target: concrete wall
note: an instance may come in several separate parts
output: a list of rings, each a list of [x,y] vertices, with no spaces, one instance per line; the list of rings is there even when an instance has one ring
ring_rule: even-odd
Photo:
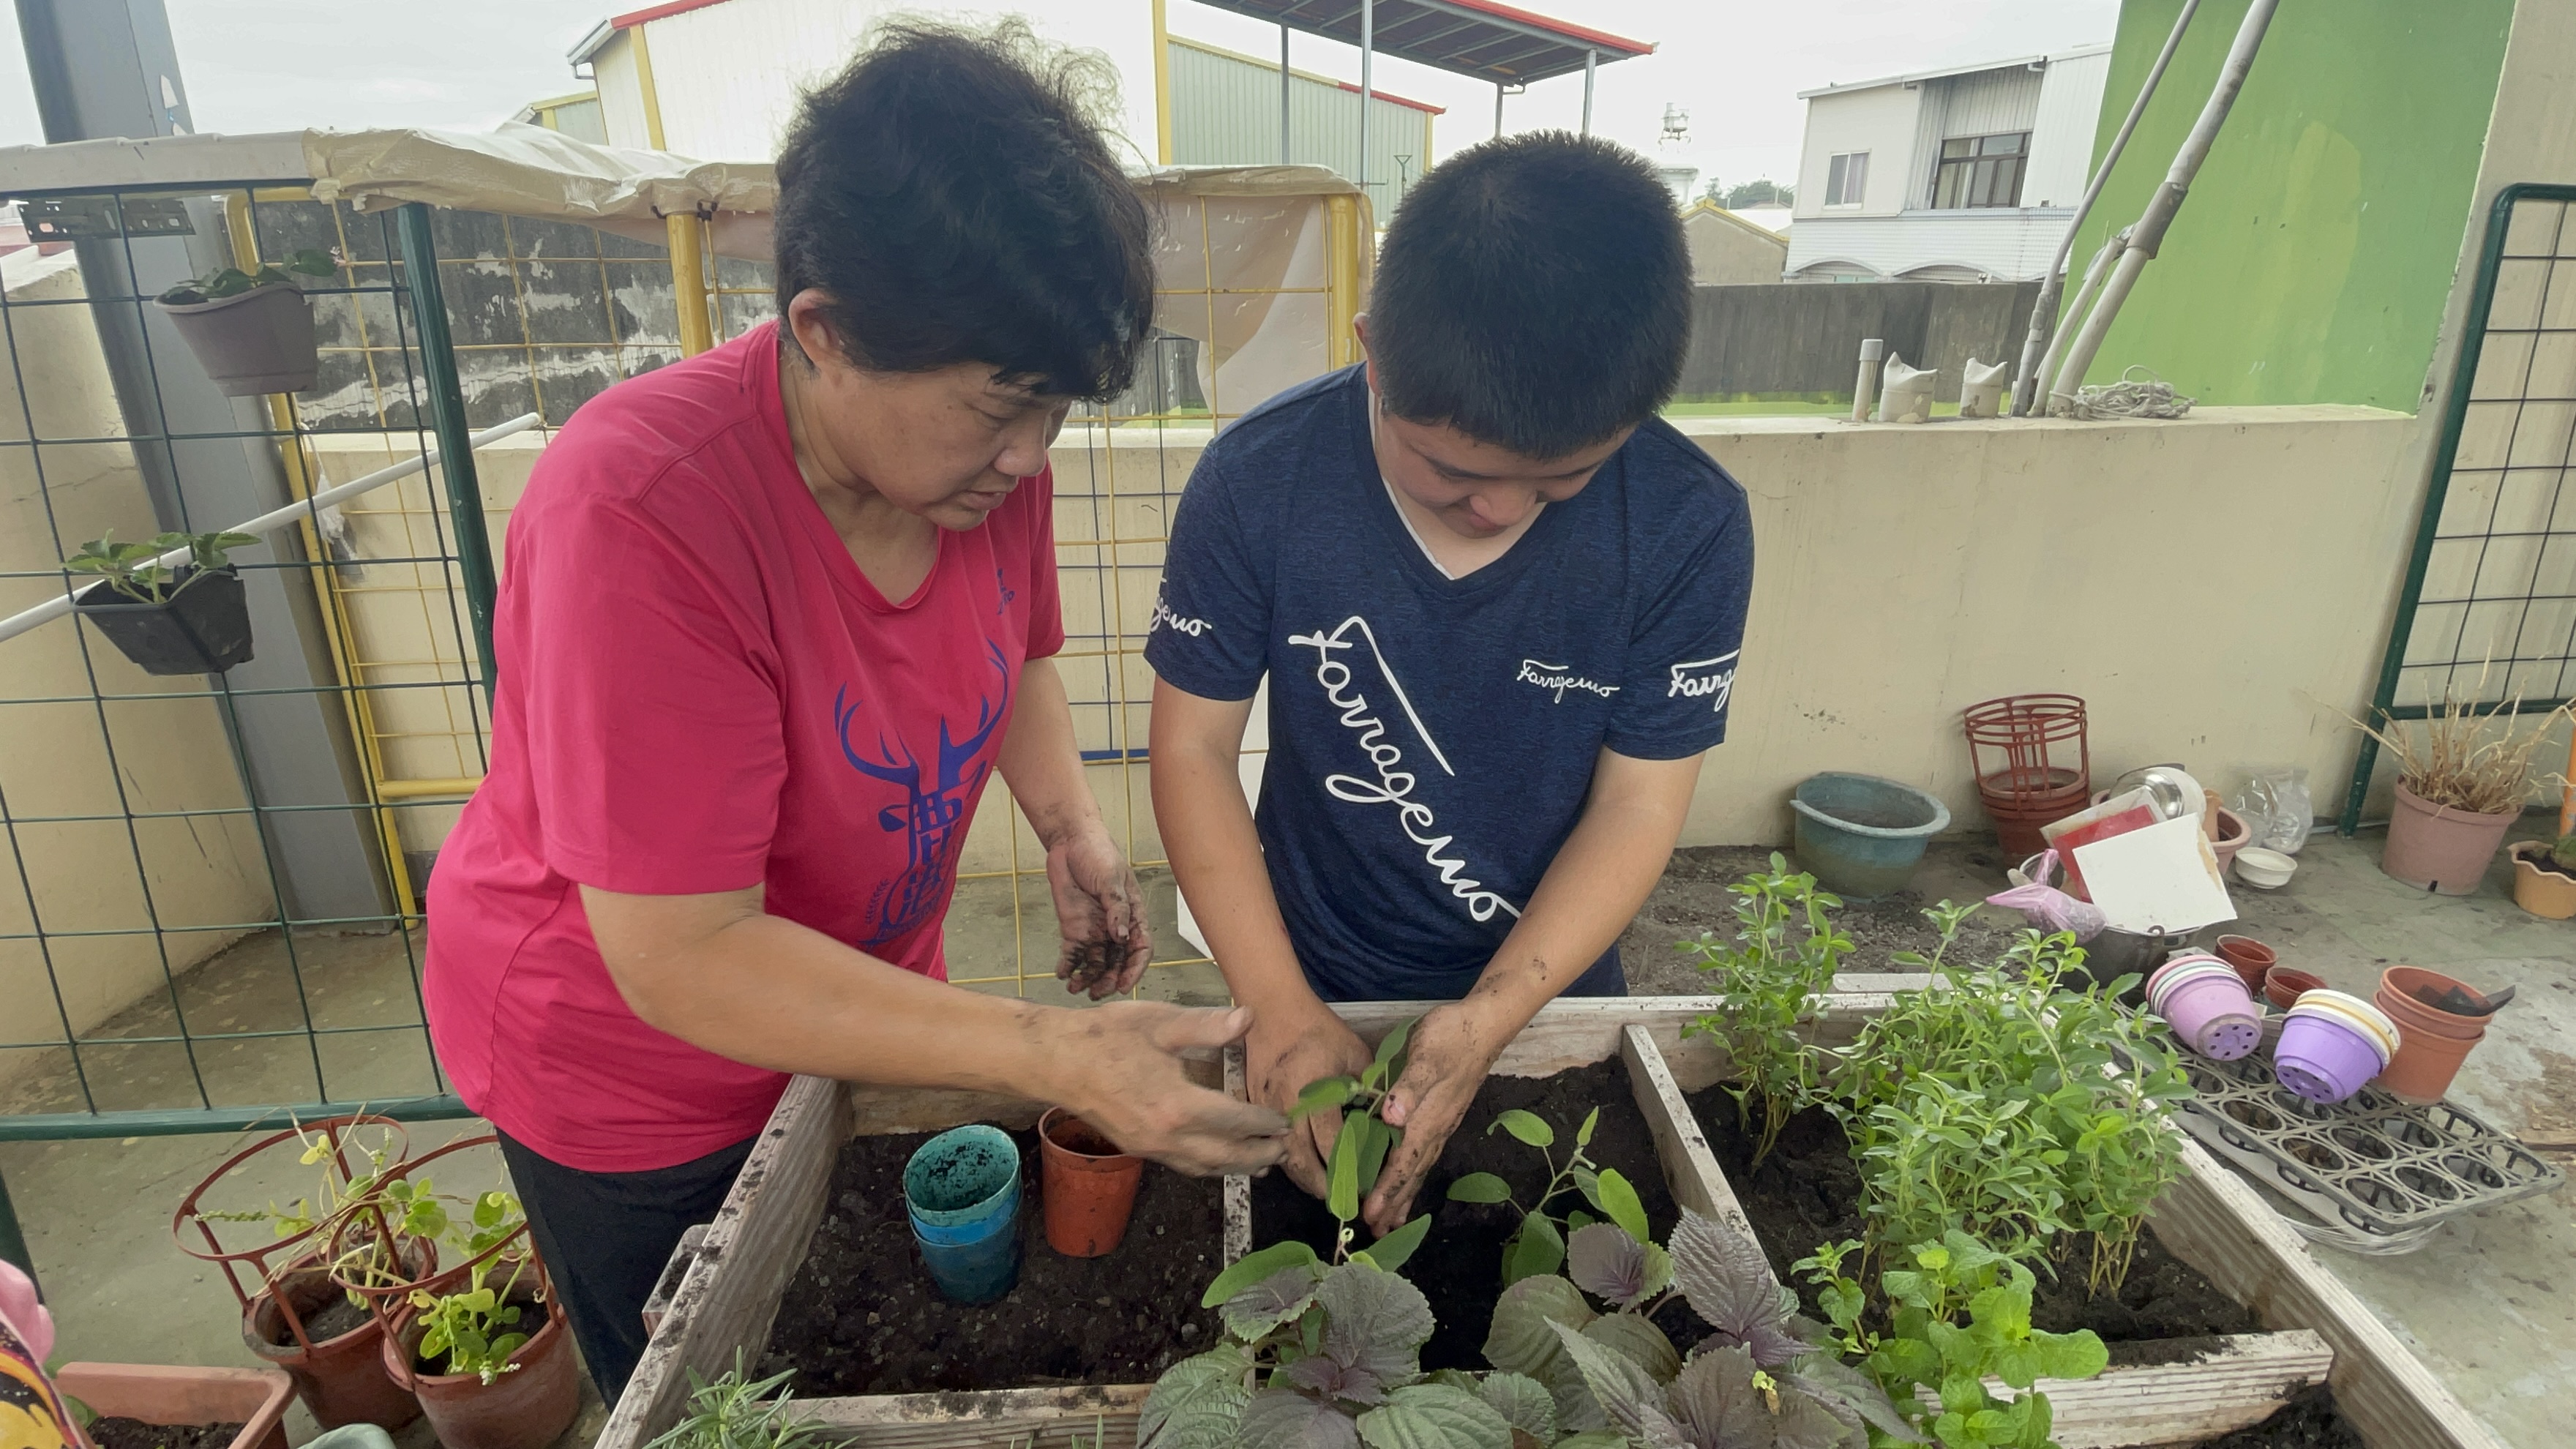
[[[11,826],[0,834],[0,937],[147,928],[156,915],[169,934],[165,948],[150,934],[0,940],[0,1043],[42,1042],[92,1028],[130,1002],[244,934],[188,929],[274,917],[275,906],[257,835],[247,816],[49,824],[42,817],[242,808],[244,800],[222,717],[211,699],[149,697],[202,691],[202,677],[156,678],[131,665],[89,626],[65,618],[0,644],[0,792]],[[112,530],[123,539],[147,538],[158,529],[127,445],[5,446],[34,437],[108,437],[124,432],[87,307],[44,305],[85,296],[72,254],[41,258],[30,249],[0,261],[10,303],[15,356],[32,363],[10,382],[0,414],[0,573],[49,569],[81,542]],[[57,592],[56,578],[0,578],[0,614],[13,614]],[[33,1064],[34,1052],[0,1050],[0,1081]],[[90,670],[102,694],[145,696],[93,705]]]
[[[1989,361],[2016,355],[2039,284],[1888,283],[1827,287],[1793,283],[1695,287],[1692,339],[1678,396],[1688,401],[1748,398],[1850,398],[1861,339],[1877,337],[1912,365],[1937,367],[1936,399],[1956,401],[1968,357]]]
[[[2330,6],[2286,5],[2278,13],[2233,111],[2160,250],[2110,331],[2088,381],[2103,382],[2141,363],[2206,404],[2357,403],[2413,411],[2418,405],[2464,231],[2516,8],[2512,0],[2461,0],[2433,7],[2407,0],[2346,0]],[[2243,0],[2204,4],[2073,252],[2077,270],[2109,234],[2138,218],[2205,100],[2247,6]],[[2170,28],[2181,0],[2124,0],[2095,152],[2114,134]],[[2548,5],[2524,4],[2524,20],[2547,20]]]

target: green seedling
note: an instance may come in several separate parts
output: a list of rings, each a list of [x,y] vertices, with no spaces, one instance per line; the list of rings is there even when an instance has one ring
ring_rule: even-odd
[[[1842,901],[1819,888],[1811,873],[1789,874],[1784,856],[1773,853],[1768,873],[1756,872],[1730,888],[1739,925],[1735,945],[1726,945],[1708,932],[1679,948],[1698,956],[1697,969],[1709,974],[1723,1001],[1718,1010],[1691,1023],[1685,1033],[1712,1036],[1725,1048],[1737,1076],[1727,1087],[1738,1103],[1741,1125],[1756,1138],[1753,1161],[1757,1166],[1772,1148],[1788,1118],[1821,1098],[1820,1058],[1803,1031],[1855,943],[1829,919]]]
[[[102,576],[114,591],[140,603],[159,605],[167,602],[202,578],[227,566],[229,549],[259,543],[257,536],[236,532],[221,531],[192,534],[165,532],[147,541],[117,543],[110,532],[82,546],[81,550],[63,561],[65,571]],[[177,571],[158,562],[165,555],[183,547],[190,552],[189,575],[168,588]]]
[[[1599,1124],[1600,1108],[1592,1109],[1575,1131],[1570,1152],[1561,1167],[1555,1159],[1556,1130],[1536,1114],[1520,1109],[1504,1110],[1486,1129],[1488,1137],[1499,1130],[1537,1151],[1549,1174],[1541,1191],[1525,1206],[1514,1196],[1509,1183],[1495,1173],[1469,1173],[1453,1182],[1446,1194],[1450,1201],[1506,1205],[1521,1214],[1521,1223],[1503,1249],[1502,1276],[1507,1287],[1525,1278],[1556,1273],[1566,1263],[1568,1238],[1605,1219],[1638,1243],[1651,1246],[1650,1228],[1636,1188],[1614,1169],[1601,1169],[1585,1153]],[[1567,1192],[1579,1192],[1592,1211],[1574,1209],[1560,1216],[1550,1207]]]
[[[415,1288],[408,1296],[425,1331],[417,1349],[423,1359],[447,1358],[446,1374],[476,1374],[487,1386],[519,1366],[508,1361],[513,1353],[528,1342],[529,1334],[515,1330],[524,1310],[509,1300],[526,1266],[525,1258],[514,1259],[510,1276],[497,1291],[484,1282],[490,1265],[476,1265],[469,1273],[463,1289],[440,1296]]]
[[[2576,874],[2576,832],[2563,836],[2555,842],[2548,854],[2548,861],[2565,873]]]
[[[1339,1127],[1327,1166],[1327,1208],[1338,1224],[1334,1261],[1363,1257],[1380,1269],[1393,1272],[1419,1247],[1430,1227],[1430,1214],[1422,1214],[1360,1251],[1352,1248],[1363,1203],[1377,1182],[1388,1153],[1402,1140],[1402,1129],[1384,1122],[1382,1115],[1390,1091],[1402,1078],[1407,1061],[1406,1048],[1414,1021],[1400,1024],[1381,1041],[1370,1064],[1360,1075],[1325,1078],[1306,1085],[1288,1115],[1292,1124],[1322,1110],[1339,1113]]]
[[[1947,1449],[2049,1449],[2052,1413],[2047,1397],[2032,1388],[2039,1379],[2084,1380],[2100,1374],[2108,1363],[2107,1349],[2092,1331],[2052,1334],[2031,1327],[2031,1298],[2037,1280],[2030,1269],[1953,1228],[1939,1240],[1917,1243],[1905,1252],[1912,1268],[1885,1270],[1879,1280],[1890,1309],[1885,1333],[1867,1326],[1863,1287],[1842,1272],[1842,1264],[1862,1246],[1854,1241],[1828,1245],[1796,1266],[1819,1289],[1819,1301],[1833,1324],[1836,1348],[1861,1359],[1864,1371],[1914,1430]],[[1995,1398],[1984,1385],[1989,1376],[2017,1391],[2009,1404]]]
[[[235,297],[265,286],[294,286],[297,275],[324,278],[336,275],[339,266],[329,252],[303,248],[274,263],[264,264],[255,272],[246,272],[230,266],[178,283],[159,295],[158,300],[167,305],[195,305]]]

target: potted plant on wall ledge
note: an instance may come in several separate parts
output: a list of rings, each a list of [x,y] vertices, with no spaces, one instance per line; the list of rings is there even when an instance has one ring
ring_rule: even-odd
[[[2576,834],[2568,834],[2555,841],[2537,840],[2520,842],[2511,847],[2515,874],[2515,900],[2528,912],[2547,919],[2576,919]]]
[[[230,266],[177,284],[155,299],[219,391],[230,397],[303,391],[313,386],[319,368],[313,316],[296,277],[332,277],[339,268],[328,252],[307,249],[250,273]]]
[[[103,580],[74,595],[74,611],[90,619],[128,659],[155,676],[221,672],[253,658],[245,588],[227,556],[230,549],[260,542],[254,535],[231,532],[188,534],[167,532],[145,542],[118,543],[106,534],[63,562],[66,571],[100,575]],[[184,548],[190,561],[166,568],[163,558]]]
[[[2531,760],[2569,707],[2561,705],[2518,729],[2519,696],[2480,709],[2473,697],[2484,692],[2481,685],[2466,702],[2446,688],[2441,704],[2427,713],[2419,731],[2383,715],[2379,727],[2363,725],[2398,761],[2400,776],[2381,867],[2400,882],[2446,895],[2467,895],[2476,890],[2531,793]]]

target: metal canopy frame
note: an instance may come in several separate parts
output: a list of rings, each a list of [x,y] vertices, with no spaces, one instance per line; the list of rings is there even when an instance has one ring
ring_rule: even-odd
[[[1585,79],[1581,131],[1590,134],[1595,80],[1598,66],[1652,53],[1656,46],[1485,0],[1199,0],[1213,8],[1278,25],[1281,30],[1281,87],[1283,160],[1288,132],[1289,61],[1288,34],[1293,30],[1357,46],[1361,54],[1359,163],[1353,179],[1368,194],[1368,116],[1374,56],[1381,53],[1492,83],[1496,87],[1495,136],[1502,134],[1502,97],[1533,82],[1581,72]]]

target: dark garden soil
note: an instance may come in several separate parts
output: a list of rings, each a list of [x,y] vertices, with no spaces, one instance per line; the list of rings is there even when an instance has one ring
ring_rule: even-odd
[[[1687,847],[1676,850],[1662,877],[1620,940],[1622,963],[1633,995],[1697,994],[1710,989],[1689,956],[1675,946],[1709,929],[1730,942],[1738,927],[1728,887],[1750,872],[1768,869],[1768,847]],[[1931,951],[1938,934],[1920,912],[1936,900],[1920,890],[1906,890],[1874,901],[1848,902],[1833,919],[1856,943],[1845,968],[1858,972],[1901,971],[1891,958],[1902,950]],[[2016,940],[2024,925],[2017,913],[1990,908],[1974,914],[1963,925],[1951,960],[1993,961]],[[1991,843],[1967,848],[1960,863],[1993,878],[1980,894],[2004,888],[2004,870],[2012,864]],[[1948,893],[1964,901],[1971,897],[1954,888]]]
[[[1493,1172],[1510,1184],[1524,1207],[1549,1175],[1538,1150],[1487,1127],[1505,1110],[1519,1108],[1535,1113],[1555,1129],[1558,1144],[1550,1149],[1560,1167],[1566,1160],[1578,1125],[1596,1105],[1602,1117],[1585,1154],[1599,1167],[1616,1169],[1636,1187],[1656,1239],[1662,1240],[1678,1220],[1650,1133],[1635,1104],[1624,1063],[1616,1059],[1543,1078],[1493,1077],[1486,1082],[1417,1198],[1416,1211],[1435,1214],[1431,1233],[1401,1272],[1426,1294],[1438,1326],[1422,1354],[1424,1368],[1485,1369],[1482,1348],[1501,1287],[1502,1249],[1520,1220],[1509,1206],[1447,1202],[1448,1184],[1473,1171]],[[1329,1255],[1337,1226],[1322,1203],[1306,1195],[1281,1172],[1252,1183],[1252,1241],[1257,1245],[1297,1238]],[[1678,1299],[1660,1312],[1655,1322],[1685,1351],[1707,1331]],[[1587,1205],[1570,1187],[1552,1206],[1557,1216]]]
[[[346,1293],[334,1290],[325,1302],[304,1317],[303,1326],[306,1340],[318,1344],[365,1327],[370,1323],[372,1317],[366,1308],[350,1302]],[[293,1346],[296,1342],[293,1329],[285,1325],[281,1315],[274,1341],[280,1346]]]
[[[797,1369],[794,1391],[804,1397],[1089,1384],[1148,1384],[1173,1362],[1215,1342],[1217,1317],[1197,1305],[1222,1256],[1221,1180],[1187,1178],[1149,1163],[1121,1246],[1098,1259],[1068,1259],[1045,1245],[1036,1133],[1013,1132],[1022,1149],[1022,1264],[1015,1289],[991,1305],[961,1307],[938,1295],[911,1238],[900,1185],[904,1164],[929,1134],[856,1137],[839,1154],[822,1222],[782,1300],[762,1374]]]
[[[110,1416],[95,1419],[84,1427],[96,1449],[226,1449],[243,1430],[243,1423],[167,1426],[152,1424],[131,1418]]]
[[[1859,1176],[1840,1124],[1822,1109],[1809,1109],[1792,1118],[1758,1171],[1751,1166],[1751,1139],[1740,1127],[1736,1100],[1720,1086],[1687,1097],[1780,1279],[1798,1289],[1810,1315],[1818,1313],[1811,1285],[1799,1280],[1789,1266],[1823,1244],[1863,1236]],[[2055,1278],[2042,1271],[2033,1309],[2034,1326],[2060,1333],[2089,1327],[2108,1343],[2255,1332],[2261,1327],[2252,1311],[2230,1300],[2202,1275],[2166,1251],[2150,1229],[2139,1241],[2129,1274],[2115,1295],[2089,1297],[2084,1280],[2092,1245],[2079,1240]]]

